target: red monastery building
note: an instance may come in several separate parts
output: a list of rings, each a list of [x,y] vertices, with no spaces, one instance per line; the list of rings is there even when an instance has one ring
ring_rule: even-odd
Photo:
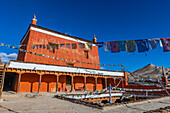
[[[100,63],[99,62],[98,48],[95,44],[97,39],[94,37],[93,41],[86,40],[81,38],[58,32],[36,25],[36,21],[35,15],[25,35],[21,40],[20,44],[22,49],[26,50],[28,52],[19,51],[17,61],[11,61],[8,65],[6,71],[6,75],[5,79],[4,90],[12,90],[17,92],[54,92],[63,91],[92,90],[92,91],[96,90],[100,90],[106,87],[110,84],[114,86],[118,83],[120,79],[124,78],[127,79],[127,72],[110,71],[100,70],[100,65],[95,65]],[[128,84],[124,79],[119,85],[119,87],[124,87]],[[68,60],[62,60],[66,58]]]

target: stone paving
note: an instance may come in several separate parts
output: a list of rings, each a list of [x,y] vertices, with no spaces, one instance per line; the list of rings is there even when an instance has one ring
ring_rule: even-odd
[[[102,110],[78,104],[73,103],[68,101],[58,99],[53,97],[54,94],[57,94],[55,93],[41,93],[42,95],[44,94],[44,96],[38,96],[33,98],[29,97],[26,97],[23,95],[27,93],[16,94],[6,95],[6,97],[4,92],[3,94],[5,95],[2,97],[4,100],[5,101],[1,101],[0,104],[0,113],[142,113],[151,110],[157,109],[161,107],[163,107],[170,106],[170,97],[165,97],[158,99],[150,100],[134,103],[126,104],[118,106],[107,107]]]

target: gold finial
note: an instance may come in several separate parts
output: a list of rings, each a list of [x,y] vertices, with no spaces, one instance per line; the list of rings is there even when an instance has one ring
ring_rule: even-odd
[[[97,43],[97,38],[95,37],[95,33],[94,35],[93,42],[96,43]]]
[[[36,17],[34,13],[33,19],[36,19]]]

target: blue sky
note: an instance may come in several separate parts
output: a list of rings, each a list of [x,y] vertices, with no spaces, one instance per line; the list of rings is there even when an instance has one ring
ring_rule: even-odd
[[[19,43],[26,31],[30,23],[34,13],[36,14],[37,18],[37,25],[57,31],[65,33],[85,39],[92,40],[95,33],[98,41],[110,41],[131,40],[144,39],[159,38],[170,37],[170,0],[47,0],[0,0],[0,12],[1,16],[0,21],[0,42],[5,43],[12,45],[19,45]],[[104,48],[99,48],[100,63],[105,64],[123,64],[128,70],[133,71],[142,67],[150,63],[158,66],[162,66],[169,67],[170,62],[169,58],[170,52],[163,52],[163,48],[158,47],[154,50],[150,50],[145,53],[138,53],[137,51],[133,54],[128,52],[112,53],[104,51]],[[17,50],[12,49],[5,47],[0,47],[0,56],[7,60],[11,59],[15,59]],[[114,70],[117,68],[111,67],[103,67],[107,70]]]

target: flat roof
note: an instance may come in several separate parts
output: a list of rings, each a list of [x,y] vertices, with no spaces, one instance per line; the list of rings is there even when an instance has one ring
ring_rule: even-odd
[[[29,28],[28,28],[26,33],[23,37],[20,42],[21,43],[24,41],[28,34],[30,30],[32,30],[46,34],[61,38],[69,40],[78,42],[83,43],[88,43],[86,42],[94,44],[93,43],[93,41],[88,40],[74,36],[67,34],[59,32],[45,28],[37,25],[31,24],[30,24]]]
[[[63,72],[78,73],[90,74],[99,75],[115,76],[124,76],[124,72],[117,72],[109,71],[101,70],[89,69],[85,68],[73,67],[60,66],[52,65],[38,64],[34,63],[20,62],[14,61],[10,61],[9,66],[8,64],[8,68],[22,69],[37,70],[52,71]]]

